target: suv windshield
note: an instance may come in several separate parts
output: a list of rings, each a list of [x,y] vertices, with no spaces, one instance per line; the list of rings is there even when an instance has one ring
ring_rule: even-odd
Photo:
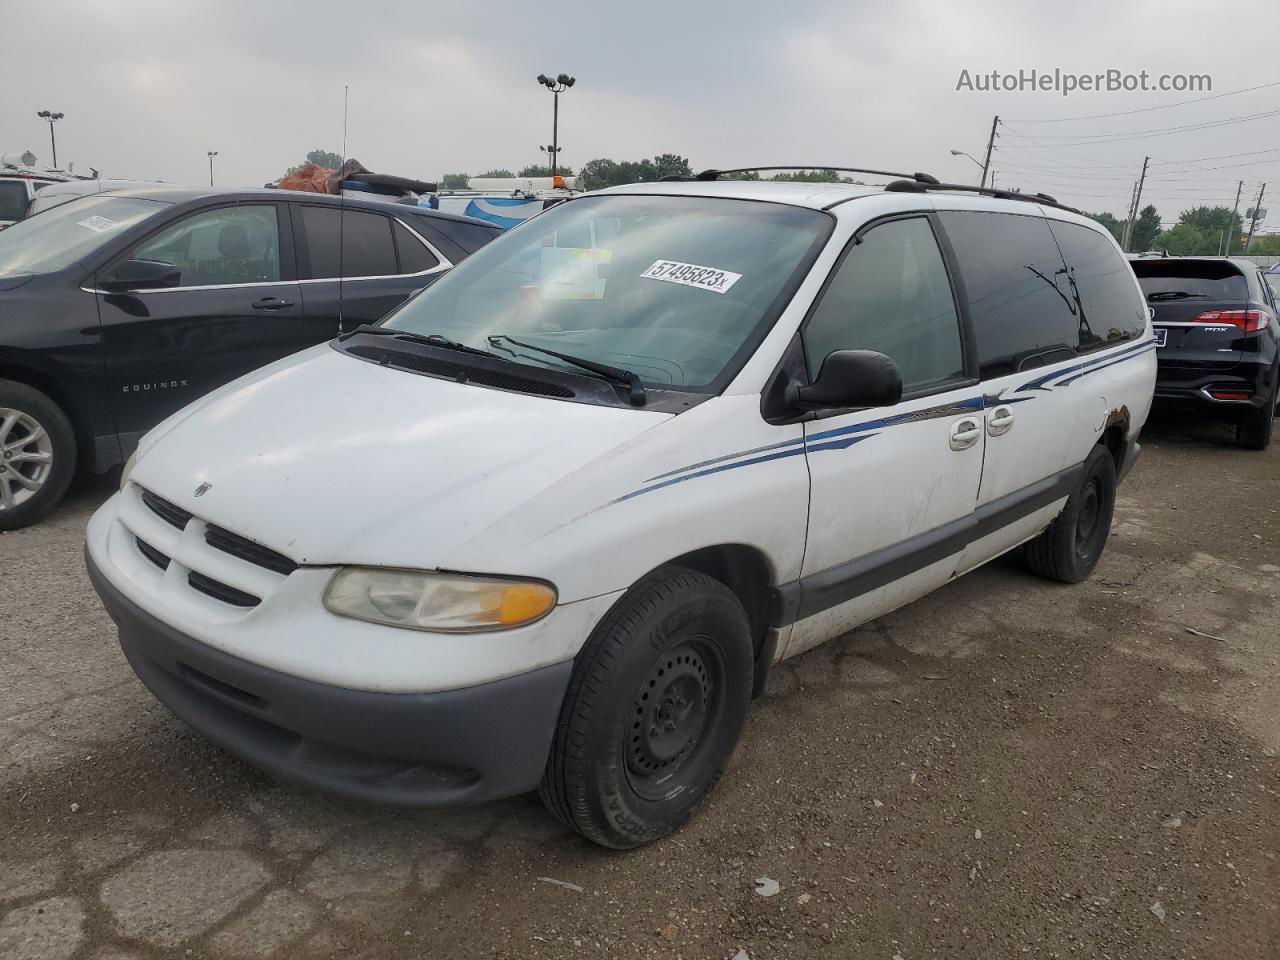
[[[1219,301],[1248,299],[1248,283],[1235,266],[1226,261],[1190,260],[1135,260],[1131,262],[1143,292],[1149,300],[1202,299]]]
[[[53,272],[70,265],[127,229],[167,207],[166,202],[121,197],[97,196],[84,198],[59,206],[20,222],[0,232],[0,275]]]
[[[616,196],[583,197],[557,206],[486,245],[392,315],[386,326],[422,334],[436,334],[520,362],[580,373],[579,367],[542,351],[549,350],[634,372],[645,384],[706,391],[718,388],[762,337],[830,231],[832,218],[818,211],[775,203],[682,196]]]

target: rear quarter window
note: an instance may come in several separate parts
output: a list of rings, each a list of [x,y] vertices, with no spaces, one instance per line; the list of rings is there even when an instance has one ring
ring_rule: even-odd
[[[976,338],[982,379],[991,379],[1073,358],[1080,343],[1079,323],[1064,262],[1046,220],[1041,216],[969,211],[941,211],[939,217],[955,251],[963,280]]]
[[[1080,350],[1085,351],[1140,337],[1146,331],[1146,310],[1134,287],[1132,269],[1110,239],[1085,226],[1049,219],[1049,226],[1058,243],[1068,270],[1068,276],[1079,311]]]

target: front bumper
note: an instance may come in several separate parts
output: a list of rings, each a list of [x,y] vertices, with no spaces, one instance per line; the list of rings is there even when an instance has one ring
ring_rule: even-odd
[[[90,579],[118,628],[121,646],[135,672],[156,698],[181,719],[214,742],[282,779],[359,800],[409,806],[434,806],[482,802],[532,790],[541,778],[573,664],[567,661],[482,685],[431,693],[381,693],[353,690],[300,678],[245,661],[192,638],[153,617],[112,585],[85,553]]]

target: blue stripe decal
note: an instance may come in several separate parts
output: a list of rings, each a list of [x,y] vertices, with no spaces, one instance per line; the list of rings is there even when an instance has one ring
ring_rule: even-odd
[[[979,395],[962,400],[909,412],[865,421],[702,461],[648,478],[642,487],[611,502],[617,503],[683,482],[739,468],[813,452],[845,449],[890,427],[979,411],[1000,404],[1013,404],[1034,400],[1035,396],[1003,396],[1007,387],[995,393]],[[1128,360],[1155,349],[1155,339],[1149,339],[1092,359],[1053,371],[1011,390],[1015,394],[1024,391],[1051,391],[1097,371]]]

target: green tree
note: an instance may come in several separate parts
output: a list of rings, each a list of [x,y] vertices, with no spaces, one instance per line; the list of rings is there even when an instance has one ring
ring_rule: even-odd
[[[1123,223],[1112,214],[1108,212],[1101,212],[1097,213],[1087,213],[1084,215],[1103,225],[1119,243],[1122,238],[1123,232]]]
[[[813,182],[827,182],[856,183],[853,179],[842,175],[831,169],[820,169],[806,170],[802,169],[794,172],[780,172],[769,178],[776,181]]]
[[[666,153],[656,156],[652,161],[657,178],[669,176],[692,176],[693,172],[687,158],[672,153]]]
[[[343,160],[342,156],[337,153],[320,149],[315,149],[307,153],[305,160],[306,163],[313,163],[325,167],[336,170],[341,167]]]
[[[1153,205],[1148,205],[1142,209],[1134,225],[1130,245],[1130,249],[1136,252],[1142,252],[1151,249],[1152,245],[1160,232],[1161,222],[1158,212]]]
[[[1217,239],[1210,241],[1201,231],[1191,224],[1179,221],[1174,227],[1159,234],[1154,245],[1158,249],[1167,250],[1170,254],[1176,256],[1203,255],[1217,251]]]
[[[441,189],[450,190],[466,190],[470,175],[465,173],[451,173],[440,176],[439,185]]]
[[[515,176],[513,172],[504,168],[496,168],[478,175],[483,178],[511,178]]]
[[[543,164],[534,164],[523,167],[519,171],[517,176],[522,177],[547,177],[552,175],[550,167]],[[562,176],[573,176],[573,171],[571,167],[563,165],[557,165],[556,174]]]
[[[594,190],[602,188],[639,182],[649,182],[657,180],[664,176],[691,176],[692,172],[688,159],[674,154],[660,154],[655,158],[636,161],[616,161],[606,158],[593,159],[582,166],[580,173],[588,190]]]
[[[1255,237],[1248,251],[1250,256],[1280,256],[1280,235],[1272,235],[1264,237]],[[1241,247],[1237,246],[1236,252],[1242,252]]]

